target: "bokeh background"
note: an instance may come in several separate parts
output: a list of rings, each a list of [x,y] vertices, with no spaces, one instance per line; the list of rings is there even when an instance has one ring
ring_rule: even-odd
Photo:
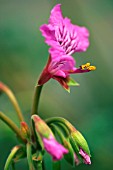
[[[44,39],[41,35],[39,28],[43,23],[47,23],[50,11],[55,4],[60,3],[62,4],[63,15],[69,17],[74,24],[86,26],[90,31],[90,46],[86,53],[78,53],[74,54],[74,59],[75,57],[78,66],[87,62],[90,62],[97,67],[96,71],[87,74],[75,75],[73,76],[76,81],[80,83],[80,87],[71,88],[71,93],[69,94],[63,90],[61,86],[56,81],[52,80],[47,83],[43,89],[40,104],[40,115],[44,118],[55,116],[60,116],[64,117],[74,124],[78,130],[82,131],[88,142],[91,150],[92,160],[92,166],[83,165],[74,168],[79,170],[112,170],[113,166],[113,1],[111,0],[36,0],[32,1],[28,0],[0,0],[0,80],[7,84],[14,92],[18,100],[27,121],[30,119],[30,113],[34,88],[38,77],[46,62],[48,54],[48,46],[44,43]],[[0,120],[0,170],[2,170],[6,159],[12,147],[18,143],[15,136],[11,130]],[[0,110],[2,111],[19,125],[18,119],[12,106],[6,95],[0,95]],[[17,164],[17,170],[23,169],[28,170],[26,159]],[[68,170],[72,170],[73,168],[63,160],[62,163],[62,169]],[[50,160],[47,157],[46,161],[47,169],[51,170]]]

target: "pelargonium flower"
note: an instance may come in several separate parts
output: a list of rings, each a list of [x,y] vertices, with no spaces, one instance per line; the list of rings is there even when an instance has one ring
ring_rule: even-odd
[[[36,134],[37,134],[39,138],[39,134],[43,143],[44,148],[52,157],[54,161],[55,161],[59,160],[63,158],[64,154],[67,154],[68,152],[68,150],[62,145],[58,142],[56,140],[51,130],[47,125],[39,116],[35,115],[32,116],[32,117],[35,127]]]
[[[87,63],[83,65],[78,68],[74,67],[75,63],[75,60],[70,56],[65,56],[59,57],[55,59],[52,59],[50,55],[48,61],[48,62],[40,76],[38,83],[38,85],[42,85],[48,81],[48,80],[52,78],[56,80],[61,84],[63,88],[67,90],[69,93],[70,89],[69,86],[75,86],[80,85],[72,79],[70,78],[70,74],[72,74],[83,73],[88,72],[92,70],[95,70],[95,66],[90,66],[90,63]]]
[[[76,52],[81,52],[86,51],[89,45],[89,41],[88,39],[89,35],[89,31],[84,27],[82,27],[75,25],[72,24],[69,18],[63,18],[60,6],[62,5],[60,4],[58,4],[52,9],[48,25],[46,24],[42,25],[40,28],[41,31],[43,36],[45,37],[45,42],[52,47],[49,50],[50,53],[52,58],[64,55],[70,55]],[[56,55],[57,53],[57,56]]]
[[[50,134],[49,138],[45,138],[41,139],[43,140],[45,150],[51,155],[52,155],[53,160],[55,161],[59,160],[63,158],[63,155],[68,153],[68,150],[67,149],[62,146],[64,145],[62,145],[56,141],[54,137],[51,135]]]
[[[76,52],[81,52],[86,51],[89,45],[89,39],[88,41],[89,34],[88,30],[84,27],[76,26],[78,25],[73,25],[70,20],[71,19],[65,18],[63,18],[62,13],[60,8],[61,4],[57,4],[52,10],[50,15],[49,24],[45,24],[40,27],[42,34],[45,38],[45,42],[49,45],[51,46],[49,50],[50,55],[49,58],[48,62],[43,71],[39,79],[38,84],[38,85],[42,85],[52,78],[58,81],[65,89],[69,91],[69,85],[79,85],[70,78],[70,74],[74,74],[79,73],[88,72],[92,70],[96,70],[94,66],[90,66],[90,63],[83,65],[78,68],[75,67],[75,61],[73,57],[70,55]]]

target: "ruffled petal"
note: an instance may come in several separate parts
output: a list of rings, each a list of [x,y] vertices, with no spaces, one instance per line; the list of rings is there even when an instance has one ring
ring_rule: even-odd
[[[46,39],[47,40],[55,40],[53,41],[57,40],[55,38],[55,30],[53,29],[54,28],[49,25],[44,24],[44,26],[43,24],[40,28],[40,32],[41,30],[42,34]]]
[[[61,6],[61,4],[57,4],[52,10],[50,15],[49,24],[54,25],[52,26],[57,26],[62,22],[63,18],[60,6]]]

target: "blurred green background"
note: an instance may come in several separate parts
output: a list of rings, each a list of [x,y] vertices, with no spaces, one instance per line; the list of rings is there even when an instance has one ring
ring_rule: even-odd
[[[86,26],[90,31],[90,46],[86,53],[78,53],[74,54],[78,66],[87,62],[90,62],[97,67],[96,71],[87,74],[75,75],[73,76],[76,81],[80,83],[80,87],[71,88],[71,93],[69,94],[63,90],[61,86],[56,81],[52,80],[47,83],[43,89],[40,104],[40,115],[44,118],[55,116],[61,116],[66,118],[75,125],[76,128],[81,131],[88,141],[91,150],[92,160],[92,165],[88,166],[83,164],[74,168],[80,170],[113,170],[113,65],[113,0],[36,0],[32,1],[28,0],[0,0],[0,80],[7,84],[14,92],[18,100],[27,121],[30,119],[30,112],[34,87],[38,77],[46,62],[48,54],[48,46],[44,43],[44,39],[39,30],[40,25],[48,22],[50,11],[55,4],[60,3],[62,4],[63,15],[69,17],[74,24]],[[6,159],[12,147],[17,144],[16,138],[12,131],[0,120],[0,170],[2,170]],[[0,95],[0,110],[2,111],[18,124],[18,119],[12,106],[5,95]],[[17,164],[17,170],[23,169],[28,170],[26,159]],[[63,160],[62,163],[62,169],[69,170],[74,169]],[[49,159],[46,159],[47,169],[51,170]]]

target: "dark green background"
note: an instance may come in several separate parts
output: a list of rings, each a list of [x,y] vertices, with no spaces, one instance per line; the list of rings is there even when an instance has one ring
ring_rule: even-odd
[[[63,16],[68,16],[72,21],[75,24],[86,26],[90,31],[90,46],[86,53],[78,53],[74,54],[77,66],[85,63],[90,62],[97,67],[96,71],[85,74],[73,75],[75,80],[80,83],[80,87],[71,88],[71,93],[69,94],[63,90],[61,86],[56,81],[52,80],[47,83],[43,89],[40,104],[40,115],[44,118],[55,116],[61,116],[66,118],[74,124],[76,128],[82,132],[88,141],[90,147],[92,158],[92,165],[88,166],[83,164],[74,168],[80,170],[113,170],[113,1],[111,0],[35,0],[0,0],[0,80],[7,84],[14,92],[24,113],[26,120],[29,121],[30,117],[30,112],[34,87],[38,77],[47,59],[48,53],[48,46],[44,43],[44,39],[39,30],[40,25],[47,23],[50,11],[56,3],[62,3]],[[3,170],[3,166],[8,155],[12,147],[17,144],[16,138],[12,131],[0,120],[0,170]],[[12,106],[5,95],[1,95],[0,98],[0,110],[2,111],[18,124],[18,119]],[[28,170],[26,160],[21,161],[23,162],[17,164],[17,170],[23,169]],[[63,159],[62,164],[62,169],[71,170],[72,168]],[[48,166],[47,170],[51,170],[50,166],[50,162],[47,157],[46,162]]]

